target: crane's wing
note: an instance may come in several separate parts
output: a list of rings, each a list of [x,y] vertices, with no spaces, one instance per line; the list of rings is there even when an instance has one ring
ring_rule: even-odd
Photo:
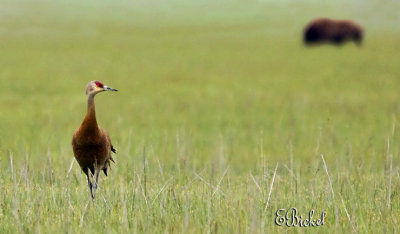
[[[111,164],[110,166],[110,161],[114,162],[115,163],[114,159],[113,158],[110,152],[109,157],[108,159],[107,157],[103,170],[104,173],[107,177],[107,172],[108,168],[110,168]],[[111,142],[111,140],[108,134],[105,130],[101,129],[106,137],[107,142],[110,148],[110,151],[114,153],[116,153],[116,149],[113,146]]]

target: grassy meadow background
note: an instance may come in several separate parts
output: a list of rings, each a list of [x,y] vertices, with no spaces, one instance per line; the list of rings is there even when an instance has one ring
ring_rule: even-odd
[[[232,0],[210,1],[159,0],[105,1],[0,0],[0,233],[26,232],[31,233],[103,233],[229,233],[318,232],[400,232],[400,227],[400,68],[400,2],[391,0],[352,1],[282,0],[278,1]],[[108,177],[101,175],[96,200],[91,201],[85,177],[74,159],[71,146],[72,134],[84,117],[86,109],[85,85],[92,80],[99,80],[120,91],[116,93],[102,93],[96,96],[97,117],[99,124],[107,130],[118,152]],[[353,19],[365,27],[365,40],[361,48],[350,42],[340,47],[330,45],[307,48],[301,42],[302,29],[309,20],[321,16]],[[275,211],[296,207],[304,217],[313,208],[317,215],[327,211],[326,223],[322,227],[295,228],[275,225]]]

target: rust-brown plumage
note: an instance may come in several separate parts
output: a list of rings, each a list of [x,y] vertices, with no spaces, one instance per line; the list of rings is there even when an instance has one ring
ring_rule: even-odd
[[[78,129],[75,132],[72,139],[72,146],[75,157],[84,173],[86,174],[92,199],[94,199],[94,195],[97,187],[99,173],[102,169],[104,173],[107,177],[107,170],[110,166],[110,160],[114,162],[114,161],[111,155],[111,151],[115,153],[117,152],[113,147],[109,136],[107,132],[98,126],[96,118],[94,98],[97,93],[104,91],[118,91],[104,85],[98,81],[92,81],[87,84],[86,90],[86,94],[88,98],[87,112],[85,117]],[[94,180],[94,184],[93,185],[90,179],[91,174]]]

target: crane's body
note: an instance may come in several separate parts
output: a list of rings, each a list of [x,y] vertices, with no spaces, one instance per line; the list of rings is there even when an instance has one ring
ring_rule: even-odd
[[[97,186],[99,173],[102,169],[107,177],[107,170],[110,165],[110,160],[114,161],[111,155],[111,152],[116,152],[112,145],[110,138],[107,132],[97,125],[94,100],[94,96],[98,93],[104,91],[117,91],[117,90],[104,86],[100,81],[91,81],[86,88],[86,93],[88,97],[88,103],[86,116],[79,127],[75,132],[72,139],[72,146],[74,155],[82,170],[86,174],[91,195],[93,200]],[[91,175],[94,180],[94,185],[90,179]]]

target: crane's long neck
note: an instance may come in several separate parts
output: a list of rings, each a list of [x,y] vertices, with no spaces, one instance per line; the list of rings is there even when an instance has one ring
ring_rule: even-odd
[[[88,98],[87,112],[85,117],[82,123],[82,125],[85,129],[96,130],[97,130],[98,127],[96,117],[95,108],[94,95],[89,95]]]

